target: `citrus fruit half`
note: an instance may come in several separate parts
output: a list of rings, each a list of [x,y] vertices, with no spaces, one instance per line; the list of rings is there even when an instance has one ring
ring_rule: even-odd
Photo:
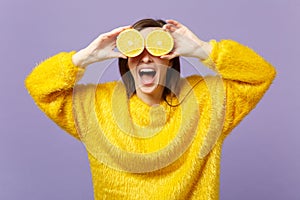
[[[142,35],[137,30],[133,29],[127,29],[123,31],[118,35],[116,42],[117,47],[120,52],[129,57],[134,57],[142,53],[144,49],[144,39]]]
[[[167,32],[161,29],[157,29],[157,30],[152,31],[147,35],[146,40],[146,48],[150,54],[151,54],[155,56],[159,56],[167,54],[173,49],[174,43],[173,38],[170,33]]]

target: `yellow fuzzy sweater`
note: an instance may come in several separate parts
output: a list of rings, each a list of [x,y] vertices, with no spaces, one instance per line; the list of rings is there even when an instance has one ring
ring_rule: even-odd
[[[70,134],[84,143],[86,147],[90,164],[93,182],[95,199],[115,199],[138,200],[142,199],[165,200],[173,200],[200,199],[207,200],[219,198],[219,182],[221,147],[226,136],[255,106],[272,83],[276,73],[274,68],[254,51],[249,48],[231,40],[223,40],[219,42],[212,40],[213,49],[209,59],[203,62],[221,76],[203,77],[196,75],[183,79],[180,84],[180,93],[178,97],[168,98],[173,104],[181,102],[180,106],[170,107],[164,100],[158,105],[150,107],[134,95],[128,99],[123,84],[117,81],[102,84],[76,85],[78,79],[84,74],[84,69],[74,66],[71,59],[74,52],[57,54],[38,65],[26,79],[25,84],[30,94],[39,107],[55,122]]]

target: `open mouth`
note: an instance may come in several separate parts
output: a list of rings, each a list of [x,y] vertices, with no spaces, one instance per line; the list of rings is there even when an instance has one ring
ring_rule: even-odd
[[[139,75],[143,83],[143,84],[147,85],[155,83],[154,82],[154,78],[156,74],[156,70],[154,69],[146,68],[144,69],[140,69],[139,71]]]

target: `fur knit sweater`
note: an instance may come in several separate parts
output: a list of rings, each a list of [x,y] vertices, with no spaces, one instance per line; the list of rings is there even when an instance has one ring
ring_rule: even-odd
[[[204,200],[219,199],[219,190],[220,162],[222,143],[228,134],[256,105],[270,86],[276,74],[275,69],[259,55],[249,48],[231,40],[223,40],[219,42],[212,40],[213,49],[211,55],[204,63],[209,67],[217,72],[218,76],[202,77],[198,75],[191,76],[181,80],[179,97],[166,99],[174,103],[182,103],[178,106],[171,107],[163,100],[159,105],[151,106],[147,105],[134,94],[128,100],[123,83],[117,81],[100,84],[78,85],[77,82],[84,73],[84,69],[75,66],[72,62],[72,56],[75,52],[62,52],[46,60],[38,65],[26,79],[25,84],[31,96],[42,111],[67,132],[84,143],[87,150],[93,181],[95,199],[115,199],[138,200],[142,199],[169,200],[203,199]]]

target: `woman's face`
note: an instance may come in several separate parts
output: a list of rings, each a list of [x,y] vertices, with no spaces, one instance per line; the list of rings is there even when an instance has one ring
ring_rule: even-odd
[[[152,95],[160,93],[162,94],[165,85],[167,70],[168,67],[170,67],[170,61],[156,56],[151,55],[145,48],[143,52],[139,55],[135,57],[128,58],[128,66],[132,75],[134,79],[137,92],[141,92],[145,94],[152,94]],[[151,27],[141,30],[140,32],[145,39],[147,34],[156,29],[159,29],[156,27]]]

